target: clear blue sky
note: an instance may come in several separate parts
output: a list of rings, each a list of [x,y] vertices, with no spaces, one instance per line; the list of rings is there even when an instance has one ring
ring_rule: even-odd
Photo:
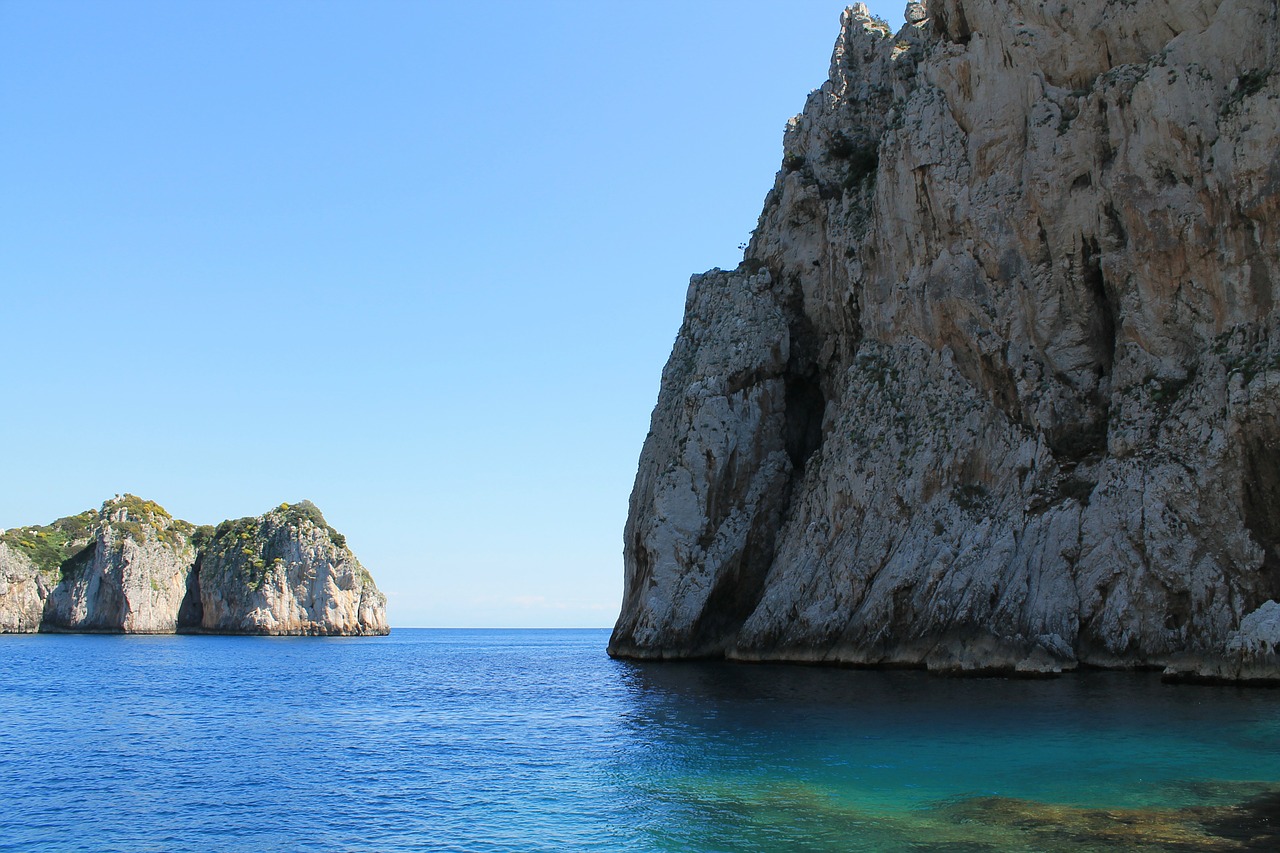
[[[393,626],[608,626],[616,616],[622,587],[621,533],[634,471],[691,272],[736,265],[780,161],[782,126],[825,77],[843,3],[808,0],[781,2],[172,2],[0,0],[0,528],[49,521],[130,491],[198,524],[259,513],[283,501],[314,500],[387,592]],[[900,26],[903,4],[871,3],[872,10]]]

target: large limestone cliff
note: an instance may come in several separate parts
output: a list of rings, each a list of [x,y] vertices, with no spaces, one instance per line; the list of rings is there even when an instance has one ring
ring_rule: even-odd
[[[741,266],[694,277],[641,458],[625,533],[625,594],[610,653],[648,659],[700,656],[924,667],[945,671],[1053,672],[1081,665],[1169,667],[1169,673],[1242,680],[1280,678],[1280,328],[1274,307],[1280,291],[1280,27],[1275,0],[941,0],[907,7],[907,25],[896,35],[858,4],[845,12],[828,79],[786,129],[783,162]]]
[[[51,631],[146,633],[181,632],[350,635],[388,633],[384,597],[337,533],[311,503],[286,504],[261,517],[201,528],[174,518],[156,503],[127,495],[103,503],[102,509],[64,518],[50,524],[0,532],[0,633]]]

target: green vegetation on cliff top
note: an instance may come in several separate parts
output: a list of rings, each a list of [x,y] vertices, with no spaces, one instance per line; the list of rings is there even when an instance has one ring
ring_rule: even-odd
[[[151,521],[157,519],[172,520],[171,514],[156,502],[140,498],[134,495],[126,493],[125,495],[104,502],[102,509],[104,515],[124,510],[131,519],[142,521]]]
[[[0,536],[0,540],[31,560],[38,570],[47,575],[56,575],[64,564],[71,561],[93,541],[96,527],[99,520],[99,513],[93,510],[87,510],[76,515],[61,518],[46,526],[35,525],[10,529]]]
[[[327,523],[319,509],[313,503],[305,500],[296,504],[284,503],[260,517],[247,517],[224,521],[215,528],[201,528],[197,533],[201,540],[200,548],[223,563],[240,567],[253,589],[260,588],[272,568],[283,562],[283,557],[276,552],[276,547],[271,538],[262,536],[262,528],[269,520],[298,531],[309,525],[326,532],[331,543],[342,550],[346,547],[345,537]]]
[[[121,537],[131,538],[140,543],[152,539],[172,549],[180,549],[191,543],[192,535],[196,528],[191,523],[173,518],[171,514],[156,502],[140,498],[130,493],[104,502],[101,512],[102,521],[113,531]]]
[[[104,527],[116,533],[119,538],[131,538],[141,543],[153,537],[170,548],[180,548],[190,541],[194,526],[184,521],[175,520],[160,504],[129,494],[105,501],[100,510],[87,510],[76,515],[61,518],[48,525],[33,525],[7,530],[0,538],[4,542],[30,559],[39,571],[47,575],[72,574],[83,568],[92,557],[99,529]]]
[[[282,503],[273,513],[281,513],[289,525],[295,527],[300,526],[301,522],[306,521],[327,532],[332,543],[339,548],[346,548],[345,536],[329,525],[318,508],[312,502],[305,500],[295,504]]]
[[[326,531],[331,541],[336,547],[346,548],[345,536],[329,525],[320,510],[312,502],[304,500],[296,504],[282,503],[278,507],[259,517],[247,517],[221,522],[213,531],[210,542],[221,540],[229,535],[234,534],[244,539],[250,530],[256,530],[259,524],[269,518],[276,517],[289,527],[300,528],[306,523]]]
[[[99,529],[105,528],[115,533],[119,539],[130,538],[140,543],[153,539],[173,549],[189,546],[243,564],[254,587],[260,586],[271,566],[282,562],[282,557],[269,553],[273,546],[260,537],[262,523],[271,517],[296,530],[308,524],[325,531],[332,544],[339,548],[346,548],[346,537],[328,524],[320,510],[308,500],[293,504],[283,503],[263,516],[227,520],[216,526],[197,525],[175,518],[157,503],[128,494],[105,501],[100,510],[89,510],[57,520],[50,524],[13,528],[0,535],[0,541],[28,557],[39,571],[56,579],[60,576],[78,574],[93,557]],[[370,584],[372,579],[366,570],[363,575]]]

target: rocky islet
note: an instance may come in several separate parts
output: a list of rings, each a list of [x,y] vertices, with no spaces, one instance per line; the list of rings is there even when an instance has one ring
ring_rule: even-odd
[[[262,515],[202,527],[174,518],[158,504],[127,494],[104,502],[101,509],[63,518],[49,525],[11,529],[0,534],[0,632],[217,633],[295,635],[366,635],[387,633],[386,598],[346,544],[312,503],[284,504]]]

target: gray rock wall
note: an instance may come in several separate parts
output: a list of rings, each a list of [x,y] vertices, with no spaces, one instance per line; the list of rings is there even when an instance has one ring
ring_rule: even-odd
[[[1079,665],[1166,666],[1173,672],[1253,679],[1280,676],[1270,659],[1242,640],[1280,589],[1280,353],[1274,306],[1280,279],[1280,87],[1277,6],[1268,0],[1041,3],[950,0],[907,8],[909,24],[895,35],[856,5],[844,14],[828,80],[787,128],[783,163],[741,267],[694,277],[641,459],[625,534],[626,590],[610,649],[615,655],[656,658],[699,656],[921,666],[944,671],[1054,671]]]

